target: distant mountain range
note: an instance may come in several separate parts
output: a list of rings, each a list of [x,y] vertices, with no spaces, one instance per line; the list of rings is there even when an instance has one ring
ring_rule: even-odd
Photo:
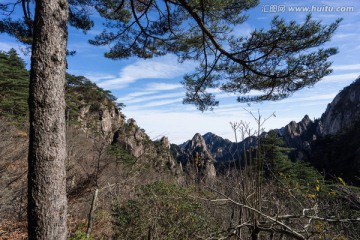
[[[288,153],[291,160],[301,160],[308,161],[320,171],[330,176],[339,176],[360,185],[360,77],[350,85],[342,90],[327,107],[326,111],[322,114],[321,118],[312,121],[307,114],[300,122],[293,121],[281,128],[272,130],[276,132],[278,136],[284,140],[286,146],[295,150]],[[179,145],[171,145],[172,154],[177,161],[184,163],[196,153],[205,156],[205,161],[209,161],[209,164],[231,162],[238,161],[243,155],[243,151],[256,145],[256,137],[250,137],[239,143],[235,143],[209,132],[202,136],[197,133],[193,138]],[[266,132],[260,136],[266,137]]]

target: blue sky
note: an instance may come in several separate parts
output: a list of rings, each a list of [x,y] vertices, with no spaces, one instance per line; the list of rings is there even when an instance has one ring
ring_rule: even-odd
[[[278,128],[283,126],[293,120],[300,121],[304,115],[308,114],[311,118],[319,118],[325,110],[327,105],[341,89],[353,82],[360,74],[360,4],[359,0],[335,1],[322,1],[310,0],[306,1],[284,0],[262,0],[257,8],[253,9],[249,12],[250,18],[246,23],[235,29],[235,34],[247,36],[254,28],[267,28],[272,18],[277,15],[288,20],[304,21],[306,14],[304,10],[296,12],[291,11],[290,7],[319,7],[312,11],[313,18],[321,20],[325,23],[330,23],[339,18],[344,18],[340,26],[333,38],[326,46],[338,47],[339,53],[330,59],[333,63],[334,72],[312,87],[300,91],[285,100],[274,102],[267,102],[249,105],[236,103],[236,96],[214,90],[221,105],[210,112],[200,113],[193,105],[183,105],[182,100],[185,95],[185,91],[180,83],[184,74],[192,71],[197,64],[189,61],[179,65],[175,56],[171,55],[145,60],[133,58],[125,60],[110,60],[103,57],[103,53],[109,48],[105,46],[101,47],[90,46],[86,41],[101,32],[101,24],[96,24],[95,28],[85,35],[80,31],[70,29],[68,46],[69,50],[76,50],[77,54],[68,59],[69,72],[76,75],[84,75],[105,89],[111,90],[118,99],[126,105],[123,111],[128,118],[134,118],[140,127],[144,128],[151,138],[155,139],[164,135],[169,137],[171,143],[181,143],[191,138],[197,132],[204,134],[209,131],[233,141],[234,136],[229,123],[242,120],[252,123],[253,128],[256,127],[252,118],[244,108],[255,113],[259,111],[265,117],[270,116],[274,111],[276,116],[269,119],[264,125],[265,129]],[[22,47],[13,39],[5,35],[0,35],[0,50],[7,51],[12,47],[18,50]],[[342,7],[352,7],[353,9],[347,12],[341,12]],[[29,57],[24,55],[28,62]],[[336,7],[341,7],[338,12]],[[328,7],[333,7],[333,11]]]

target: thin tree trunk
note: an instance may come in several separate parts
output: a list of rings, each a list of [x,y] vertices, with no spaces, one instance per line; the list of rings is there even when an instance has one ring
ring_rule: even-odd
[[[31,63],[29,104],[30,112],[30,138],[28,162],[29,167],[28,180],[28,229],[29,239],[44,240],[65,240],[67,236],[67,213],[66,182],[65,161],[66,157],[65,120],[65,100],[64,95],[66,63],[68,0],[37,0],[36,4]]]
[[[93,197],[91,207],[88,217],[88,223],[86,235],[86,239],[89,239],[92,231],[93,223],[93,219],[94,213],[96,209],[97,200],[98,194],[99,189],[97,188],[96,187]]]

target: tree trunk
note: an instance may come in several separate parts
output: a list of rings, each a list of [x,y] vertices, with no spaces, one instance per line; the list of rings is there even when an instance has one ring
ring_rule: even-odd
[[[98,193],[99,190],[100,189],[96,188],[93,197],[91,207],[88,217],[88,223],[86,235],[86,239],[89,239],[92,231],[93,225],[93,219],[96,208]]]
[[[29,239],[63,240],[67,239],[67,213],[66,182],[65,161],[66,157],[65,120],[65,100],[64,95],[66,63],[68,0],[37,0],[36,4],[31,63],[29,107],[30,111],[30,140],[28,162],[29,171],[28,176],[28,229]]]

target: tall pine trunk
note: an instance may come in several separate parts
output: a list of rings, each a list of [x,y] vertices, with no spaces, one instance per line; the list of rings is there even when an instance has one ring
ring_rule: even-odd
[[[30,141],[28,161],[29,170],[28,177],[28,229],[29,239],[63,240],[67,239],[67,214],[66,181],[65,163],[66,153],[65,124],[65,100],[64,96],[66,60],[68,6],[68,0],[37,0],[36,4],[31,63],[29,107],[30,111]]]

